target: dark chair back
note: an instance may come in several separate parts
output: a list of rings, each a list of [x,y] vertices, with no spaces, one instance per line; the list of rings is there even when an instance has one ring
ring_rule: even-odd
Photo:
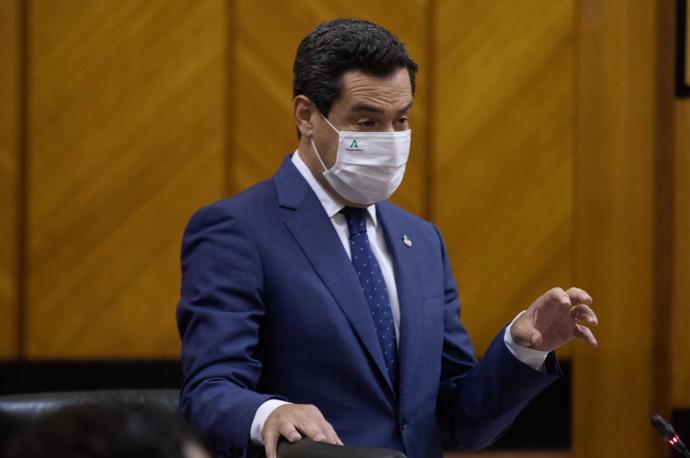
[[[151,403],[171,412],[178,412],[178,391],[173,389],[155,389],[153,390],[117,390],[37,393],[0,396],[0,448],[4,447],[11,437],[45,414],[54,412],[63,407],[91,403],[114,402],[134,402]]]
[[[151,390],[120,390],[40,393],[0,396],[0,451],[12,437],[42,416],[64,407],[88,403],[121,402],[139,402],[152,404],[174,413],[178,413],[178,391],[173,389],[155,389]],[[278,451],[279,458],[406,458],[404,454],[391,450],[376,448],[365,448],[343,447],[323,444],[307,440],[303,440],[293,444],[282,441]]]

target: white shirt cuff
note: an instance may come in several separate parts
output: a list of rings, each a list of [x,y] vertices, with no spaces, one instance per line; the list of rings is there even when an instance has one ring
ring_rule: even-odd
[[[276,399],[269,399],[259,406],[255,414],[250,431],[250,437],[253,443],[257,445],[264,445],[262,434],[263,425],[272,412],[277,408],[283,405],[291,403]]]
[[[544,363],[549,352],[525,347],[518,344],[513,341],[510,331],[513,324],[525,311],[521,311],[505,329],[504,336],[504,342],[507,348],[514,357],[528,366],[538,371],[543,372]]]

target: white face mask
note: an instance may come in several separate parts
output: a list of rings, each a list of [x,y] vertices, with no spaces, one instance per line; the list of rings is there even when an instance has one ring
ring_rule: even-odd
[[[324,170],[323,176],[338,194],[347,201],[361,205],[370,205],[388,199],[401,184],[409,154],[411,135],[411,130],[391,132],[374,132],[338,131],[323,115],[322,117],[339,136],[336,161],[332,168],[327,169],[311,137],[311,145]]]

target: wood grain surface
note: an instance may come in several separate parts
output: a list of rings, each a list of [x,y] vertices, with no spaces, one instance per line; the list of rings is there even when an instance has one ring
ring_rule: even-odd
[[[432,199],[431,215],[444,234],[463,300],[463,319],[481,354],[502,327],[540,295],[553,286],[571,287],[573,111],[573,2],[522,1],[517,3],[505,0],[486,2],[462,1],[439,1],[434,12],[436,25],[433,62],[435,78],[432,102],[434,122],[429,133],[433,139],[431,187]],[[571,350],[566,347],[562,356],[567,356]]]
[[[597,330],[600,347],[595,351],[577,347],[574,357],[573,406],[573,457],[614,456],[637,457],[664,456],[663,444],[649,425],[649,419],[657,408],[655,393],[665,389],[656,377],[665,369],[656,365],[664,356],[655,352],[655,316],[666,313],[668,304],[656,301],[654,276],[655,250],[655,164],[657,152],[657,16],[654,1],[622,2],[579,1],[576,22],[578,42],[577,81],[575,233],[576,262],[574,275],[577,282],[589,290],[599,305],[597,309],[601,324]]]
[[[21,14],[19,0],[0,1],[0,124],[0,359],[12,358],[18,356],[18,294],[19,218],[20,140],[20,104]]]
[[[657,7],[658,41],[656,63],[657,70],[662,77],[658,78],[657,148],[655,193],[656,217],[655,237],[657,249],[655,271],[656,291],[656,303],[663,306],[655,308],[656,351],[655,358],[656,371],[662,373],[660,385],[671,389],[657,390],[655,398],[659,413],[669,417],[672,409],[690,409],[690,354],[687,350],[688,346],[687,331],[690,324],[690,256],[690,214],[688,210],[690,203],[690,99],[675,96],[676,48],[668,43],[675,43],[676,33],[676,2],[658,2]]]
[[[182,232],[193,210],[223,195],[226,140],[227,31],[228,13],[223,0],[156,0],[143,2],[132,0],[31,2],[28,27],[30,71],[28,86],[29,95],[28,237],[27,356],[31,358],[146,357],[178,357],[179,345],[175,324],[175,305],[179,296],[179,250]]]
[[[570,454],[566,451],[550,451],[533,450],[529,451],[502,451],[473,453],[451,452],[446,452],[444,455],[445,458],[469,458],[473,457],[478,458],[569,458]]]
[[[671,406],[677,408],[690,408],[690,354],[688,342],[688,330],[690,330],[690,99],[678,99],[674,105],[674,138],[675,174],[674,178],[675,188],[673,240],[674,262],[674,291],[671,315],[670,365],[672,385]]]

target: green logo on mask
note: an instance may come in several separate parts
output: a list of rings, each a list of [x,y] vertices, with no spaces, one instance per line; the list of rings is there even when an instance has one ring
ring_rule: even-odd
[[[350,146],[350,148],[359,148],[357,142],[356,138],[355,140],[354,138]]]

